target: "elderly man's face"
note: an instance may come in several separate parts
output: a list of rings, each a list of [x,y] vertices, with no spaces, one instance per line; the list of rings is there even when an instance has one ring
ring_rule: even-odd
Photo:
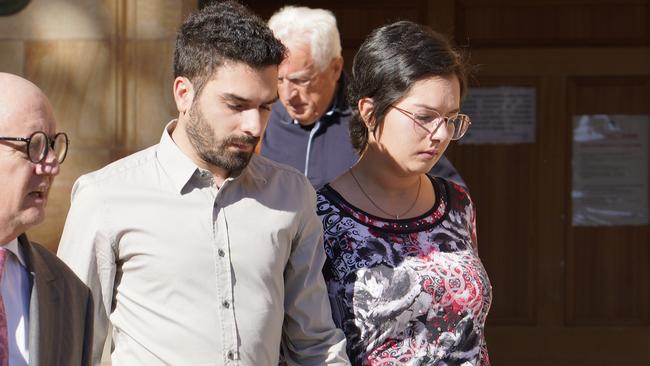
[[[26,143],[17,141],[0,141],[0,199],[0,224],[4,233],[20,234],[32,226],[41,222],[44,217],[44,209],[47,201],[48,193],[54,178],[59,173],[59,165],[51,150],[43,161],[39,163],[34,163],[30,161],[26,152]],[[8,99],[6,94],[0,93],[0,104],[4,104],[0,109],[0,136],[7,137],[19,137],[28,138],[34,131],[42,131],[52,138],[55,133],[55,123],[51,107],[43,95],[35,92],[19,93],[15,99]]]
[[[278,74],[278,91],[280,99],[291,117],[303,125],[310,125],[320,118],[327,110],[332,102],[342,67],[342,58],[335,58],[322,72],[314,63],[309,46],[304,44],[294,44],[288,43],[289,55],[279,67]]]

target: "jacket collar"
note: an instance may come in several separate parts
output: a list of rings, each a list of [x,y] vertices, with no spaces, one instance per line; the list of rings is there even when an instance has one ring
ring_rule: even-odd
[[[52,314],[52,309],[56,309],[63,305],[57,303],[65,301],[62,281],[57,273],[53,272],[48,264],[29,241],[24,233],[18,237],[19,248],[23,251],[26,267],[31,276],[31,290],[29,310],[29,339],[30,365],[48,365],[51,361],[47,356],[53,354],[52,349],[55,343],[51,340],[55,338],[60,334],[59,330],[64,326],[61,318]]]
[[[24,264],[28,272],[35,276],[35,268],[39,268],[38,277],[48,282],[52,281],[58,278],[58,274],[51,271],[49,266],[44,263],[40,263],[42,260],[39,255],[35,255],[35,252],[26,235],[22,233],[18,238],[18,245],[19,249],[23,256]]]
[[[321,118],[322,120],[325,119],[338,120],[338,118],[325,118],[327,117],[332,117],[346,116],[351,114],[351,109],[349,106],[347,99],[347,78],[344,72],[342,72],[337,84],[337,90],[335,93],[334,100],[330,108]]]

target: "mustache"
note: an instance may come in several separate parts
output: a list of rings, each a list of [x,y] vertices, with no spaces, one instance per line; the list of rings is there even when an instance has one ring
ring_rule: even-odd
[[[248,145],[257,145],[260,139],[261,138],[257,137],[246,135],[243,135],[239,136],[229,136],[224,139],[223,142],[226,145],[236,144],[241,145],[247,144]]]

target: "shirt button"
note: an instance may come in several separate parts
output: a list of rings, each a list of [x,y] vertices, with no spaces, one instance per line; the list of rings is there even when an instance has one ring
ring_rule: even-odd
[[[224,257],[225,255],[225,251],[223,249],[219,249],[218,251],[218,255],[221,257]]]
[[[230,307],[230,303],[226,300],[224,301],[223,301],[222,305],[224,306],[222,307],[228,308]]]
[[[228,351],[227,355],[228,359],[233,360],[234,358],[234,353],[232,351]]]

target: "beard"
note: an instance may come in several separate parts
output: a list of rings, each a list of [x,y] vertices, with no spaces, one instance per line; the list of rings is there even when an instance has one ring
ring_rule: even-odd
[[[215,136],[214,128],[207,122],[196,102],[190,109],[188,122],[186,126],[186,132],[189,140],[199,157],[207,163],[230,172],[240,171],[247,166],[254,152],[238,151],[232,151],[227,148],[233,145],[257,145],[259,138],[247,135],[230,135],[220,139]]]

